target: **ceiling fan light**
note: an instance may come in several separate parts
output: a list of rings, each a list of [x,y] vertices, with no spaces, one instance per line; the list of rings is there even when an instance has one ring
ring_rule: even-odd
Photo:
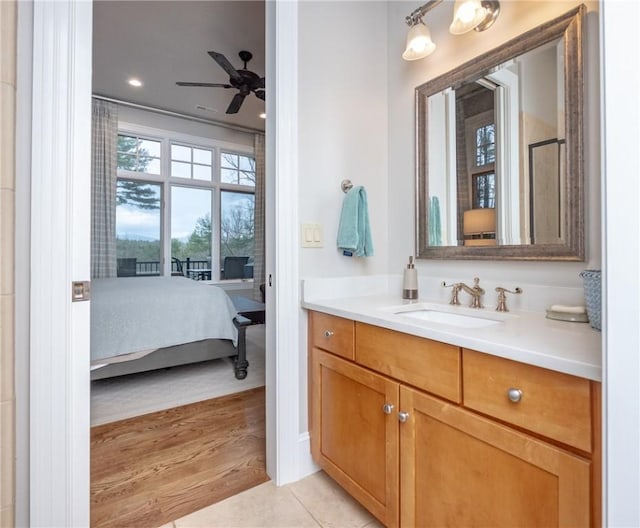
[[[432,41],[429,29],[423,22],[419,21],[410,28],[407,37],[405,50],[402,55],[403,60],[411,61],[424,58],[432,53],[436,49],[436,45]]]
[[[482,22],[487,15],[487,11],[482,5],[481,0],[456,0],[454,5],[453,20],[449,28],[450,33],[456,35],[464,34],[472,30]]]

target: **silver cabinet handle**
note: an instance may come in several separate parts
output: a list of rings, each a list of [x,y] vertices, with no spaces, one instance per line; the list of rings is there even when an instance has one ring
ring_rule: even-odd
[[[409,413],[405,412],[399,412],[398,415],[398,420],[403,423],[407,422],[409,418]]]
[[[388,415],[391,414],[394,408],[394,405],[389,403],[387,403],[383,405],[383,412]]]
[[[334,332],[329,330],[325,330],[324,335],[327,338],[329,338],[333,336],[334,334]]]
[[[522,397],[522,390],[515,388],[510,388],[507,392],[508,397],[511,402],[516,403],[520,402]]]

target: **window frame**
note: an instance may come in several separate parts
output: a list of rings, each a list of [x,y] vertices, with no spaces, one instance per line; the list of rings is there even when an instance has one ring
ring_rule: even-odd
[[[254,146],[245,145],[178,132],[125,122],[119,122],[117,135],[133,136],[161,142],[160,160],[161,164],[160,175],[134,171],[117,169],[117,178],[138,181],[142,183],[156,183],[161,185],[161,249],[160,262],[161,276],[171,276],[171,186],[212,189],[212,200],[211,206],[212,216],[212,280],[216,282],[221,281],[219,265],[213,264],[221,261],[221,191],[231,191],[255,195],[255,186],[221,183],[221,156],[223,152],[255,158]],[[211,181],[171,176],[171,144],[212,150],[212,177]]]

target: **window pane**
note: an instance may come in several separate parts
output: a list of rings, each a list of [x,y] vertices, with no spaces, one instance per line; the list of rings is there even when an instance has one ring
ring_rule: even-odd
[[[159,175],[160,173],[160,160],[158,159],[149,159],[145,169],[144,168],[144,172],[151,174]]]
[[[141,154],[143,153],[147,156],[159,158],[161,150],[161,144],[159,141],[155,141],[144,139],[140,139],[139,142],[138,149]]]
[[[117,159],[117,164],[118,170],[125,170],[136,171],[137,159],[135,154],[131,155],[132,154],[125,154],[118,152]]]
[[[254,250],[254,208],[255,198],[253,194],[221,191],[221,268],[224,268],[224,256],[234,256],[249,257],[244,277],[252,277],[252,265]]]
[[[171,176],[173,177],[186,178],[191,179],[191,164],[187,163],[179,162],[171,162]]]
[[[212,165],[212,155],[211,151],[207,150],[200,149],[194,148],[193,151],[193,162],[205,165]]]
[[[212,178],[211,173],[211,167],[209,166],[197,165],[193,165],[193,178],[195,179],[202,180],[211,181]]]
[[[221,156],[221,167],[231,168],[238,169],[238,164],[237,155],[232,154],[223,152]]]
[[[118,276],[153,275],[159,275],[161,270],[160,265],[161,250],[160,243],[161,221],[161,186],[157,184],[141,183],[129,180],[118,180],[116,198],[116,248],[118,263]]]
[[[177,186],[171,186],[171,258],[177,258],[181,261],[184,272],[188,273],[188,270],[209,270],[209,279],[211,267],[211,242],[212,238],[211,217],[212,190],[200,189]]]
[[[481,166],[495,162],[495,124],[490,124],[485,126],[481,127],[476,130],[476,166],[481,167]]]
[[[239,159],[239,166],[240,170],[251,171],[253,172],[255,169],[255,164],[253,158],[251,158],[244,156],[240,156]]]
[[[221,182],[226,183],[238,184],[238,174],[237,170],[221,168]]]
[[[179,145],[171,145],[171,160],[190,162],[191,160],[191,148]]]
[[[255,174],[256,173],[252,172],[241,171],[240,174],[240,179],[239,183],[242,185],[253,186],[255,186]]]

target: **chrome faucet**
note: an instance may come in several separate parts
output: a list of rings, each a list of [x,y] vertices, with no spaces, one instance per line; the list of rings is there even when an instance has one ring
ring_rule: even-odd
[[[455,305],[460,305],[458,297],[459,292],[463,290],[472,296],[470,307],[475,308],[482,308],[481,296],[485,294],[485,290],[479,286],[479,278],[475,277],[474,280],[474,286],[471,287],[461,282],[450,284],[446,284],[446,282],[440,283],[444,287],[448,287],[452,288],[452,294],[450,304]]]
[[[470,305],[471,308],[483,308],[481,298],[484,294],[485,290],[479,286],[479,278],[475,276],[474,281],[474,286],[470,287],[463,283],[460,283],[460,288],[469,294],[473,297]]]

